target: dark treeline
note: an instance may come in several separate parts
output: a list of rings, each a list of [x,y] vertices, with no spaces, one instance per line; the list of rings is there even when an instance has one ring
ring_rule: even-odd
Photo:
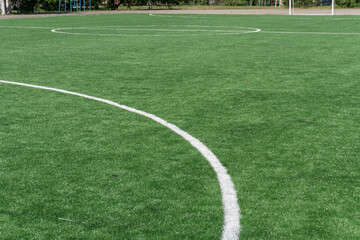
[[[155,0],[91,0],[92,9],[96,10],[99,9],[117,10],[121,5],[131,8],[131,6],[147,6],[150,8],[154,8],[157,6],[166,6],[171,7],[179,5],[212,5],[235,6],[277,6],[281,5],[286,6],[288,5],[288,0],[279,1],[281,0]],[[22,13],[34,13],[42,11],[58,11],[59,7],[59,0],[6,0],[8,8],[12,8],[6,12],[16,11]],[[295,0],[295,7],[310,7],[331,5],[331,0]],[[338,0],[336,2],[337,6],[349,8],[360,7],[360,0]],[[73,6],[76,0],[66,0],[67,2],[67,9],[69,10],[70,6],[69,2],[72,1]],[[85,6],[87,10],[89,7],[89,0],[85,0]],[[61,4],[65,4],[65,0],[61,0]],[[62,5],[60,9],[64,10],[64,5]],[[77,0],[79,2],[83,3],[84,0]]]

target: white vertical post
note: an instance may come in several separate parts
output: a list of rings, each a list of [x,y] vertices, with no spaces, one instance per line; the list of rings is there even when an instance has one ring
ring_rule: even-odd
[[[335,5],[335,0],[332,0],[332,15],[334,15]]]
[[[292,6],[291,8],[292,2],[292,0],[289,0],[289,15],[292,15],[292,8],[291,10]]]
[[[0,5],[1,15],[2,15],[6,14],[6,8],[5,5],[6,7],[5,0],[0,0]]]

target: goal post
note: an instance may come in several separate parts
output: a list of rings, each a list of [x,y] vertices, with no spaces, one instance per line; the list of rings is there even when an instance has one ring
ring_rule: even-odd
[[[335,15],[335,0],[308,0],[310,1],[302,0],[289,0],[289,15]],[[307,8],[310,7],[312,8]]]
[[[5,1],[6,0],[0,0],[0,13],[1,15],[5,15],[6,14]]]

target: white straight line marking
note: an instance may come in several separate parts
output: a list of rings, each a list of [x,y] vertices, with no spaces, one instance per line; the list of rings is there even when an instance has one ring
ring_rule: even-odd
[[[224,222],[221,240],[233,240],[238,239],[241,231],[240,220],[241,217],[236,190],[229,174],[228,174],[226,169],[212,151],[205,146],[202,142],[176,126],[152,114],[126,106],[112,101],[75,92],[60,89],[22,83],[0,80],[0,83],[3,83],[28,87],[58,92],[66,94],[73,95],[97,101],[109,104],[122,109],[142,115],[155,121],[168,128],[182,137],[200,152],[210,164],[216,173],[220,185],[222,197],[222,202],[224,210]]]
[[[295,32],[277,31],[261,31],[261,33],[279,34],[300,34],[317,35],[360,35],[360,33],[345,33],[337,32],[339,33],[333,32]]]
[[[244,31],[239,31],[228,29],[230,30],[218,30],[214,29],[210,30],[204,29],[159,29],[153,28],[149,29],[135,28],[123,28],[119,27],[117,28],[115,27],[112,29],[109,30],[122,31],[157,31],[176,32],[222,32],[227,33],[225,32],[236,33],[244,33]],[[91,30],[103,30],[99,28],[76,28],[80,30],[82,29]],[[62,29],[64,29],[63,27]],[[248,32],[247,30],[246,32]]]
[[[74,222],[74,220],[67,219],[63,218],[57,218],[60,220],[72,222]]]
[[[54,27],[35,27],[27,26],[29,27],[23,26],[0,26],[0,28],[7,28],[22,29],[51,29]]]
[[[190,16],[185,16],[179,15],[179,16],[175,14],[173,15],[175,16],[171,16],[162,14],[158,15],[160,14],[149,14],[149,16],[162,17],[171,17],[186,18],[208,18],[210,17],[206,17]]]

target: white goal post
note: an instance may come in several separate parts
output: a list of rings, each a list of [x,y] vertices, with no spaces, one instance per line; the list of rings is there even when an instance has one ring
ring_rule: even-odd
[[[0,14],[3,15],[6,13],[5,4],[6,6],[5,1],[6,0],[0,0]]]
[[[330,15],[335,15],[335,0],[331,0],[331,13],[325,14],[301,14],[300,12],[300,15],[328,15],[332,14]],[[289,0],[289,15],[295,15],[295,0]]]

